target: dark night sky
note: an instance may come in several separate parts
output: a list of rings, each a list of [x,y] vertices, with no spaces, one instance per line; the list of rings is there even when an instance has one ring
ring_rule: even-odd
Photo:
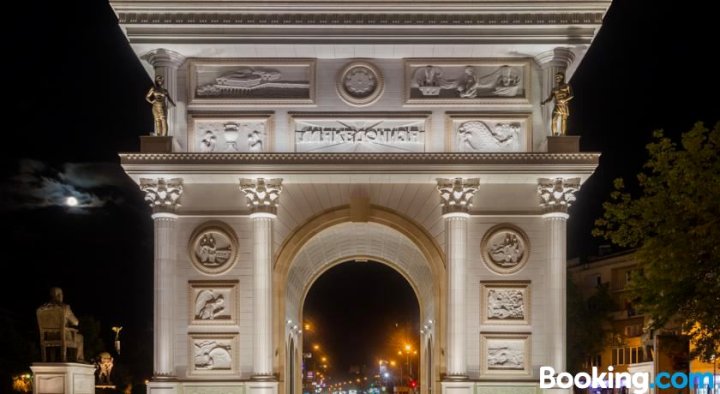
[[[123,324],[128,359],[144,360],[136,365],[149,369],[150,358],[138,350],[150,346],[152,319],[152,223],[139,191],[122,174],[116,152],[138,151],[138,136],[152,130],[151,113],[143,97],[151,83],[120,30],[113,12],[105,1],[30,1],[17,4],[20,9],[5,15],[4,27],[5,98],[13,103],[4,113],[0,182],[0,222],[4,230],[0,242],[4,277],[0,298],[0,325],[35,340],[34,309],[45,300],[48,287],[58,284],[66,289],[66,298],[77,314],[91,314],[101,321],[106,338],[113,324]],[[605,24],[571,82],[575,91],[569,133],[582,135],[582,150],[603,152],[600,167],[579,194],[569,225],[569,256],[592,255],[598,243],[589,236],[593,220],[601,214],[600,204],[607,198],[613,177],[635,175],[645,158],[644,148],[654,128],[663,128],[675,137],[699,120],[712,124],[720,119],[720,75],[715,56],[719,47],[717,17],[706,1],[667,2],[663,1],[616,0],[608,13]],[[72,193],[96,207],[73,213],[54,205],[53,197]],[[11,351],[0,356],[0,375],[7,366]],[[0,332],[1,345],[10,338]]]

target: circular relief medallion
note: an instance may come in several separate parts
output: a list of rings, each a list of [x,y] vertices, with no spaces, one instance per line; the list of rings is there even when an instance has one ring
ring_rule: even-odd
[[[384,81],[382,75],[377,67],[370,63],[364,62],[354,62],[345,66],[341,71],[338,78],[337,87],[338,95],[347,103],[354,106],[363,106],[372,104],[380,97],[384,89]]]
[[[238,254],[238,241],[232,228],[223,222],[213,221],[202,224],[191,235],[188,251],[194,266],[200,271],[207,274],[220,274],[226,272],[235,264]]]
[[[487,231],[482,240],[481,247],[482,256],[485,263],[491,270],[501,274],[509,274],[519,271],[524,266],[528,259],[529,253],[529,242],[526,234],[519,227],[509,224],[501,224],[493,227]]]

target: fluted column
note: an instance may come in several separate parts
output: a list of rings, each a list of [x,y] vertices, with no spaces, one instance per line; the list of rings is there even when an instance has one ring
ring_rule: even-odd
[[[566,224],[569,217],[567,212],[575,198],[574,193],[580,188],[580,178],[569,179],[557,178],[553,179],[541,178],[538,183],[538,190],[541,206],[545,212],[543,218],[545,222],[548,244],[548,277],[547,289],[548,305],[546,316],[546,325],[548,332],[548,364],[558,372],[566,372],[566,238]]]
[[[179,207],[183,191],[183,182],[181,178],[165,179],[150,179],[140,178],[140,188],[145,194],[145,199],[153,209],[154,231],[154,358],[154,379],[172,378],[175,374],[173,341],[174,339],[174,285],[177,244],[177,216],[174,211]]]
[[[447,364],[446,377],[450,380],[462,380],[467,379],[466,334],[466,283],[467,240],[469,209],[472,204],[472,198],[479,184],[479,179],[468,179],[456,178],[454,179],[437,179],[437,187],[441,197],[441,203],[446,229],[446,252],[448,273],[447,322],[447,344],[446,348]]]
[[[282,179],[259,179],[240,179],[240,188],[244,193],[252,213],[250,217],[253,222],[253,251],[254,305],[253,380],[275,380],[273,373],[272,324],[272,229],[273,221],[276,217],[279,195],[282,189]]]
[[[168,105],[168,112],[167,116],[168,128],[168,136],[176,136],[176,129],[179,119],[187,114],[178,97],[178,80],[177,71],[184,61],[185,57],[178,53],[167,49],[159,48],[145,54],[140,57],[154,67],[155,76],[160,75],[164,76],[164,86],[167,90],[169,95],[178,105]]]
[[[540,67],[541,71],[540,79],[541,85],[541,100],[548,98],[555,86],[555,75],[559,72],[566,73],[567,68],[571,65],[575,58],[575,54],[568,48],[560,47],[553,50],[542,53],[534,58]],[[553,105],[545,105],[541,107],[542,120],[545,130],[545,135],[551,135],[551,123]]]

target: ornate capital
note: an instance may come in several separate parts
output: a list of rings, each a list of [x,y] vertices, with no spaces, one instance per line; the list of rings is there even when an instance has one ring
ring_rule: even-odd
[[[174,212],[177,208],[181,206],[180,202],[183,192],[183,178],[177,178],[167,179],[161,178],[156,179],[140,178],[140,188],[145,194],[145,199],[153,209],[154,213],[165,212]]]
[[[536,61],[543,69],[552,66],[559,67],[566,70],[575,59],[575,53],[567,47],[559,47],[535,56]]]
[[[443,215],[455,213],[467,213],[472,204],[472,199],[479,186],[479,178],[468,179],[458,178],[451,179],[443,178],[437,178],[437,188],[440,194]]]
[[[279,202],[279,196],[282,190],[282,178],[276,178],[272,179],[259,178],[255,179],[240,179],[240,190],[245,193],[247,200],[247,204],[251,209],[253,213],[264,213],[272,215],[276,215]]]
[[[185,58],[184,56],[176,52],[166,49],[162,48],[158,48],[148,52],[141,56],[141,59],[145,60],[149,63],[155,68],[160,67],[164,67],[177,68],[184,62]]]
[[[571,178],[567,179],[561,178],[540,178],[538,181],[538,192],[540,199],[540,206],[547,212],[559,212],[566,213],[568,209],[576,199],[574,194],[580,189],[580,178]]]

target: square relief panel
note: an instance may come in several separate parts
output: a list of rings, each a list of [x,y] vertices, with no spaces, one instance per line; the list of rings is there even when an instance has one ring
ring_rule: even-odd
[[[513,282],[505,281],[483,281],[481,284],[481,324],[514,324],[525,325],[530,324],[530,282],[520,281]]]
[[[490,333],[481,333],[481,375],[484,377],[496,377],[500,378],[505,377],[511,379],[523,376],[530,377],[532,372],[530,365],[530,333],[512,334]]]
[[[492,114],[448,112],[446,126],[447,146],[454,152],[532,152],[532,129],[531,114]]]
[[[207,115],[193,114],[189,116],[188,127],[189,149],[193,152],[227,152],[260,153],[269,151],[271,146],[273,131],[272,113],[248,113],[244,114],[219,114]]]
[[[237,300],[237,293],[238,281],[232,281],[190,281],[189,286],[190,322],[194,325],[233,325],[237,324],[238,305]]]
[[[191,59],[189,68],[190,76],[190,106],[202,106],[211,107],[216,105],[239,106],[254,106],[270,104],[291,105],[315,104],[315,59]]]
[[[188,375],[216,375],[233,374],[237,373],[237,342],[237,335],[233,334],[190,334],[189,339],[189,358]]]
[[[528,60],[520,59],[479,59],[429,58],[427,59],[405,59],[405,102],[409,105],[467,105],[490,104],[529,104],[530,64]]]

